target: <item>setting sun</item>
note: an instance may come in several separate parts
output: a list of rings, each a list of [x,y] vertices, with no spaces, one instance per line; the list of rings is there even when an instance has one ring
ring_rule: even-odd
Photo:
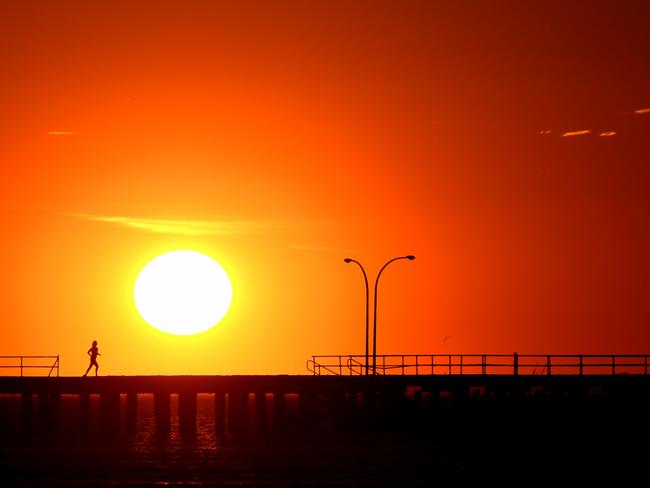
[[[146,322],[161,331],[178,335],[192,335],[209,329],[218,323],[227,313],[232,297],[232,290],[229,278],[221,266],[212,258],[195,251],[181,250],[162,254],[148,263],[139,274],[134,287],[134,297],[137,310]]]

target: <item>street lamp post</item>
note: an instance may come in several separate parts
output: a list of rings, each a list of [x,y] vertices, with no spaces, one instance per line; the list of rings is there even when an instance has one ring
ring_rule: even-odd
[[[407,255],[394,258],[388,261],[380,270],[375,281],[374,292],[374,300],[373,323],[373,375],[376,375],[376,360],[377,330],[377,307],[378,285],[381,275],[385,268],[393,262],[398,260],[405,259],[411,261],[415,259],[415,256],[411,255]]]
[[[357,261],[353,259],[349,258],[345,258],[344,261],[346,263],[354,263],[358,265],[361,270],[363,274],[365,285],[366,298],[365,321],[365,375],[368,375],[369,349],[369,288],[367,276],[366,272],[363,266]]]

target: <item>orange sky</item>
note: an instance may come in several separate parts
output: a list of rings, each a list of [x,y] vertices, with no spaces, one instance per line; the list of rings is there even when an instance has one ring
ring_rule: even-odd
[[[378,352],[648,353],[650,338],[649,230],[650,58],[648,2],[471,2],[397,1],[254,2],[12,1],[0,3],[0,217],[3,227],[0,254],[1,354],[62,354],[62,375],[83,374],[91,340],[98,339],[102,374],[171,373],[303,373],[305,360],[313,354],[363,353],[363,283],[359,270],[342,262],[347,255],[365,263],[372,278],[385,260],[401,254],[414,253],[417,261],[396,263],[387,270],[380,286]],[[174,248],[204,251],[219,261],[233,279],[234,303],[226,319],[211,331],[191,337],[166,336],[145,324],[133,308],[132,287],[139,268],[158,254]]]

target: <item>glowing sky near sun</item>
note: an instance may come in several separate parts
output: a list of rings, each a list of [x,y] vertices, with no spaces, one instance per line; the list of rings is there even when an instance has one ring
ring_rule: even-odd
[[[417,261],[392,265],[382,278],[378,326],[378,352],[646,353],[650,344],[649,170],[650,135],[650,45],[647,41],[649,2],[495,2],[376,1],[108,2],[15,0],[0,4],[0,221],[3,225],[0,243],[0,354],[62,354],[62,374],[82,374],[89,342],[99,340],[104,374],[157,373],[300,373],[311,354],[361,353],[364,339],[363,281],[359,271],[342,262],[350,256],[366,264],[371,278],[388,258],[415,253]],[[146,325],[133,305],[133,287],[139,271],[157,255],[177,249],[193,249],[215,258],[231,277],[234,302],[220,325],[196,336],[171,336]]]

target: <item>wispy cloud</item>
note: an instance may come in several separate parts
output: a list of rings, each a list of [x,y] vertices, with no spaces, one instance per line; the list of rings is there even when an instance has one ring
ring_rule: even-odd
[[[79,134],[77,132],[67,131],[50,131],[45,133],[47,134],[45,135],[60,136],[68,136],[75,135]]]
[[[592,130],[575,130],[577,131],[572,131],[564,132],[561,137],[570,137],[586,135],[591,134]]]
[[[85,214],[64,213],[60,216],[78,220],[106,223],[153,233],[198,237],[213,236],[236,237],[252,237],[281,231],[280,227],[276,223],[263,221],[215,220],[186,220],[139,218],[120,216],[112,216]]]
[[[193,220],[141,218],[122,216],[113,216],[78,213],[60,213],[57,215],[68,219],[114,225],[121,227],[150,233],[194,237],[220,237],[259,242],[302,251],[313,252],[326,252],[344,254],[357,254],[361,251],[355,249],[318,245],[301,244],[288,238],[291,233],[288,222],[241,220],[230,219],[216,220]]]
[[[618,131],[614,130],[597,130],[593,131],[590,129],[584,129],[580,130],[566,131],[561,133],[561,137],[571,137],[582,136],[592,134],[597,135],[600,137],[610,137],[618,135]],[[641,115],[650,114],[650,108],[638,108],[631,113]],[[538,130],[538,135],[549,135],[553,132],[549,129]],[[630,112],[627,112],[629,116]]]

